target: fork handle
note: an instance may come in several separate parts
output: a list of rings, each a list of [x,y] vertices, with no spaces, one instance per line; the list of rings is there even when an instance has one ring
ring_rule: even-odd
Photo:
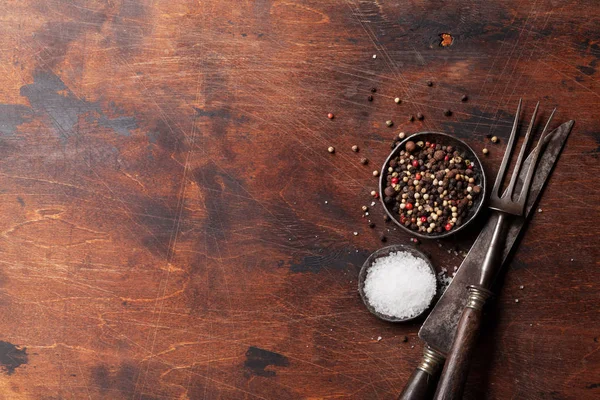
[[[483,306],[492,293],[488,290],[479,286],[469,286],[469,299],[458,323],[456,335],[442,373],[441,379],[438,385],[434,400],[455,400],[462,399],[463,388],[467,378],[470,364],[471,357],[475,348],[482,319],[482,312]]]
[[[483,306],[492,293],[489,289],[501,265],[505,246],[506,232],[509,226],[509,215],[503,212],[498,212],[498,217],[486,255],[483,262],[479,283],[475,285],[468,286],[469,297],[458,324],[456,333],[433,400],[449,400],[462,399],[462,393],[468,374],[471,357],[476,344],[481,323]]]

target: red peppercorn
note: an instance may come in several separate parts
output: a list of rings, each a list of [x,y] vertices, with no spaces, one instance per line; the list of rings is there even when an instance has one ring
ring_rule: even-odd
[[[412,162],[412,166],[415,167],[415,168],[419,166],[418,160],[413,160]]]
[[[411,203],[407,203],[406,205],[406,209],[408,210],[412,210],[413,208],[413,204]]]
[[[333,119],[334,118],[334,114],[332,113],[328,113],[327,116],[329,119]]]
[[[437,146],[433,143],[431,143],[430,146],[431,148],[435,148]]]
[[[426,221],[427,223],[427,217],[423,216],[420,218],[421,222],[425,223]]]
[[[427,141],[425,144],[428,148],[430,146],[430,142]]]
[[[398,178],[394,177],[392,178],[391,179],[391,183],[395,185],[396,184],[399,182]]]
[[[419,173],[418,172],[415,176],[416,181],[417,180],[420,180],[422,177],[423,176]]]
[[[452,225],[449,223],[445,225],[445,229],[446,231],[450,231],[452,229]]]
[[[414,218],[411,218],[411,223],[416,223],[417,222],[416,218],[412,217]]]
[[[470,164],[466,167],[469,169],[473,169],[474,168],[473,164]]]
[[[377,193],[376,193],[372,196],[376,199],[379,198],[379,194]]]
[[[405,216],[401,216],[400,221],[403,225],[406,221],[406,217]]]
[[[449,161],[449,157],[447,154],[444,158],[444,161]]]

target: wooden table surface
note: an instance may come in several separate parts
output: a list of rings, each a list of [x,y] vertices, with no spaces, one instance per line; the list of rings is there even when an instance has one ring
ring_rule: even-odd
[[[368,254],[382,246],[378,236],[384,231],[390,243],[409,243],[410,236],[384,224],[379,204],[364,219],[361,212],[377,182],[371,171],[380,167],[397,132],[442,131],[457,135],[478,150],[491,149],[484,162],[489,177],[496,173],[519,97],[524,99],[527,117],[539,99],[543,116],[558,106],[553,126],[574,118],[575,126],[536,213],[508,270],[501,293],[488,313],[486,327],[467,387],[466,399],[600,399],[599,189],[600,11],[596,0],[477,1],[319,0],[286,1],[15,0],[0,3],[0,232],[0,399],[395,399],[420,358],[419,322],[399,325],[380,322],[367,312],[356,292],[358,270]],[[421,243],[438,269],[458,266],[462,258],[454,250],[468,250],[477,232],[446,240]],[[452,35],[452,45],[440,46],[442,32]],[[423,113],[424,121],[408,122],[408,115]],[[500,144],[490,144],[487,135],[498,135]],[[368,157],[370,165],[360,165],[359,158]]]

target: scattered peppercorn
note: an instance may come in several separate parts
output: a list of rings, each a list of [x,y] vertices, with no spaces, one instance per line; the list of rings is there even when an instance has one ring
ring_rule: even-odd
[[[387,126],[389,127],[393,126],[393,121],[389,120],[387,120],[386,123]]]
[[[373,176],[376,177],[379,175],[379,171],[378,170],[374,170],[373,172]]]
[[[402,342],[404,342],[404,343],[408,342],[408,338],[407,336],[403,336],[402,338]]]
[[[371,196],[376,197],[377,197],[377,192],[374,190],[370,192]]]
[[[390,221],[390,218],[387,214],[383,216],[384,221],[386,222]]]
[[[329,119],[333,119],[334,118],[334,114],[332,113],[328,113],[327,116]]]
[[[359,151],[359,147],[357,145],[353,145],[352,147],[352,151],[357,152]]]
[[[377,58],[377,55],[375,54],[373,54],[372,58],[375,59]]]
[[[522,285],[518,288],[521,290],[525,289],[524,288],[524,286]]]
[[[368,225],[371,229],[375,228],[376,224],[375,226],[375,223],[371,222],[370,221]]]
[[[445,116],[449,116],[448,117],[452,115],[452,111],[448,109],[445,109],[447,110],[443,110],[445,111],[443,112]]]
[[[378,90],[374,87],[372,89],[371,87],[371,92],[374,93]]]
[[[485,156],[486,155],[489,153],[489,150],[486,148],[483,148],[482,152]]]
[[[519,299],[515,299],[515,303],[519,303]]]
[[[408,122],[412,122],[414,121],[414,117],[413,115],[409,115],[408,120],[410,121]]]
[[[361,207],[362,211],[366,212],[366,210],[367,212],[369,208],[367,207],[369,206],[364,205]]]
[[[368,163],[368,159],[366,158],[361,158],[360,163],[363,165],[367,165]]]
[[[386,242],[387,241],[387,237],[385,235],[381,235],[380,237],[380,241],[382,242]]]
[[[404,132],[400,132],[398,135],[399,139],[403,139],[405,138],[405,134]]]
[[[397,98],[394,99],[394,100],[396,104],[400,104],[402,101],[401,99],[397,97]]]
[[[369,95],[367,99],[368,99],[368,101],[372,102],[373,100],[373,96]]]
[[[492,143],[496,143],[498,142],[498,138],[497,136],[493,136],[491,139]]]
[[[468,96],[467,95],[463,95],[461,99],[461,101],[466,102],[468,100]]]
[[[335,148],[333,146],[329,146],[331,147],[328,147],[328,151],[329,153],[333,153],[335,152]]]
[[[433,82],[431,81],[427,81],[427,86],[431,87],[432,85],[433,87]]]
[[[423,114],[419,112],[418,114],[417,112],[417,118],[418,120],[422,120],[424,119],[424,115]]]

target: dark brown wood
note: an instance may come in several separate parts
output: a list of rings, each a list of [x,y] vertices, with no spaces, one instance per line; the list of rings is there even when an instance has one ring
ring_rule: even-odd
[[[426,400],[431,399],[436,389],[437,375],[433,376],[426,372],[420,369],[415,369],[397,400]]]
[[[388,243],[410,244],[410,236],[385,223],[378,203],[364,219],[361,206],[370,204],[369,192],[378,186],[371,172],[380,168],[398,132],[443,131],[463,139],[477,151],[491,150],[482,160],[489,176],[496,176],[518,99],[523,96],[527,118],[539,99],[543,119],[557,105],[556,125],[571,118],[577,121],[539,207],[508,270],[496,303],[491,306],[465,389],[465,399],[596,399],[600,394],[600,282],[598,278],[600,177],[598,122],[600,87],[599,7],[596,0],[480,1],[315,0],[279,1],[21,0],[0,3],[0,393],[6,399],[146,399],[342,399],[396,399],[423,354],[417,335],[419,323],[388,324],[374,318],[363,306],[356,290],[359,267],[370,253],[382,246],[380,235],[385,233]],[[437,268],[454,269],[478,232],[472,230],[459,237],[419,244]],[[439,46],[445,32],[454,38],[449,46]],[[493,145],[486,136],[497,135],[501,142]],[[407,121],[421,111],[424,120]]]
[[[456,336],[449,354],[446,361],[436,389],[434,399],[437,400],[458,400],[462,399],[464,390],[464,385],[467,379],[472,356],[476,347],[482,320],[482,310],[468,307],[465,307],[458,324]]]

